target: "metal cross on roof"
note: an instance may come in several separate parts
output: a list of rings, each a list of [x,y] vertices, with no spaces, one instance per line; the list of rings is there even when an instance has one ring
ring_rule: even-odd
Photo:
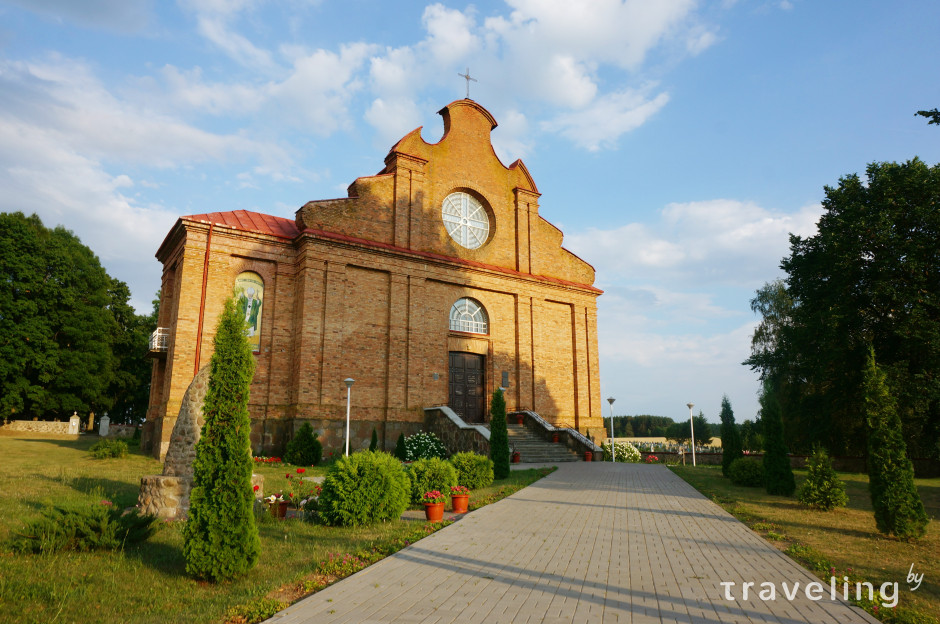
[[[470,81],[477,82],[477,80],[471,77],[469,71],[469,67],[466,68],[466,74],[458,74],[458,76],[463,77],[467,81],[466,94],[466,98],[469,99],[469,85]]]

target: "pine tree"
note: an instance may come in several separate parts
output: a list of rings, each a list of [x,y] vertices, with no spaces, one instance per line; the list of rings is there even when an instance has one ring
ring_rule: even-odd
[[[203,411],[205,422],[196,450],[189,517],[183,531],[183,550],[187,573],[199,578],[215,581],[231,578],[246,572],[258,562],[261,546],[254,514],[254,495],[251,483],[252,464],[249,435],[251,425],[248,410],[249,389],[255,366],[250,346],[244,334],[244,320],[236,311],[233,298],[226,301],[217,327],[209,381]]]
[[[405,445],[405,438],[402,432],[397,439],[396,446],[394,452],[394,456],[401,461],[408,461],[407,449]]]
[[[740,434],[736,425],[733,412],[727,394],[722,399],[720,418],[721,422],[722,462],[722,469],[723,475],[727,477],[730,465],[734,460],[743,456],[743,446]]]
[[[870,348],[864,376],[864,401],[868,432],[868,456],[869,488],[877,529],[883,533],[893,534],[902,539],[915,539],[924,535],[928,521],[924,506],[913,480],[914,476],[913,464],[908,457],[901,424],[894,399],[889,392],[884,374],[876,364],[874,350]]]
[[[827,511],[837,507],[844,507],[848,501],[844,485],[839,479],[825,450],[818,445],[809,460],[808,474],[807,478],[799,488],[798,499],[802,504],[821,510]]]
[[[318,465],[323,457],[322,444],[318,439],[318,434],[314,432],[311,426],[308,422],[304,422],[295,434],[293,438],[287,445],[285,455],[285,459],[288,463],[299,466],[307,466]]]
[[[780,407],[776,394],[770,383],[766,381],[760,398],[761,412],[761,418],[765,433],[765,452],[763,460],[765,483],[765,487],[768,494],[790,496],[795,492],[795,481],[783,437],[782,422]]]
[[[494,479],[506,479],[510,473],[510,452],[506,419],[506,407],[504,397],[501,389],[497,389],[493,394],[490,410],[490,456],[494,464]]]
[[[378,446],[378,439],[377,432],[375,428],[373,428],[371,440],[369,450],[372,451],[376,451]]]

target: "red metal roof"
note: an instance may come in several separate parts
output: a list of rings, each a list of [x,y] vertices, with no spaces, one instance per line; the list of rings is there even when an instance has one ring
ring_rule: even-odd
[[[206,222],[246,231],[258,232],[283,238],[294,239],[299,233],[294,220],[265,214],[242,210],[225,212],[215,212],[181,217],[185,219]]]

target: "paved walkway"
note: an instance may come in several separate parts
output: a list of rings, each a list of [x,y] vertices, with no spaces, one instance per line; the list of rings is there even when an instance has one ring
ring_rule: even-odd
[[[830,599],[827,584],[819,601],[810,600],[803,589],[816,578],[662,466],[579,462],[561,465],[558,471],[502,501],[473,512],[452,525],[342,581],[299,602],[269,620],[272,624],[406,622],[437,623],[598,623],[631,622],[635,624],[686,622],[690,623],[761,622],[832,624],[876,621],[861,610]],[[761,600],[757,595],[763,581],[775,584],[776,600]],[[791,592],[797,581],[800,589],[792,601],[785,596],[783,582]],[[743,599],[741,582],[754,582],[747,599]],[[722,581],[736,581],[728,601]]]

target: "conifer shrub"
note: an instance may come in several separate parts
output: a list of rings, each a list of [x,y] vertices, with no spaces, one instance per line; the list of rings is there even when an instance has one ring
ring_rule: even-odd
[[[403,461],[414,461],[420,459],[428,459],[434,457],[446,459],[448,455],[446,447],[434,433],[426,432],[419,432],[404,439],[404,444],[406,452],[406,459]]]
[[[204,424],[196,449],[189,515],[183,531],[183,551],[187,573],[197,578],[218,581],[246,573],[257,563],[261,547],[254,511],[254,494],[251,482],[253,464],[249,436],[251,425],[248,409],[249,389],[255,366],[253,355],[244,331],[245,325],[243,316],[237,313],[233,298],[229,298],[225,303],[216,331],[211,367],[203,408]]]
[[[451,456],[450,461],[457,472],[457,484],[473,490],[490,486],[494,479],[494,464],[490,458],[470,452],[462,452]]]
[[[401,433],[397,440],[395,449],[393,455],[401,461],[408,461],[407,456],[407,450],[405,446],[405,438],[403,433]]]
[[[318,433],[314,432],[310,424],[305,421],[297,431],[291,441],[287,445],[285,453],[285,459],[288,463],[299,466],[307,466],[318,465],[322,459],[323,453],[322,445],[318,438]]]
[[[380,522],[398,519],[408,506],[411,498],[411,482],[400,462],[394,456],[382,451],[362,451],[349,456],[343,456],[332,466],[324,480],[317,506],[318,514],[325,524],[336,526],[366,526]]]
[[[740,433],[735,423],[734,415],[727,394],[722,398],[720,418],[721,422],[722,462],[722,469],[723,475],[727,477],[731,463],[735,460],[743,456],[743,446]]]
[[[62,551],[112,550],[144,541],[153,535],[162,524],[156,516],[139,514],[137,509],[125,514],[109,501],[104,500],[97,504],[81,507],[53,507],[42,510],[42,516],[14,534],[13,550],[22,553],[41,553],[50,554]]]
[[[760,487],[764,485],[764,467],[761,460],[753,457],[740,457],[731,463],[729,467],[728,475],[731,481],[736,485],[748,487]]]
[[[884,374],[875,363],[874,350],[870,349],[863,380],[866,422],[869,429],[868,442],[868,457],[869,489],[877,528],[880,532],[903,539],[916,539],[924,535],[929,520],[922,501],[914,483],[913,464],[908,457],[901,424],[894,399],[890,394]]]
[[[494,465],[494,479],[507,479],[510,472],[510,451],[506,418],[506,409],[505,400],[501,389],[497,389],[493,394],[490,407],[490,456]]]
[[[832,466],[832,462],[825,450],[821,447],[817,446],[809,460],[808,475],[798,491],[798,498],[799,502],[810,507],[826,511],[839,507],[845,507],[848,501],[844,484],[838,477]]]
[[[374,451],[378,450],[378,439],[377,432],[375,428],[373,428],[372,433],[369,450]]]
[[[94,459],[121,458],[126,457],[128,453],[128,446],[126,442],[122,440],[106,439],[101,439],[90,447],[89,451]]]
[[[770,383],[765,383],[763,391],[760,398],[761,416],[765,434],[765,452],[763,460],[765,488],[768,494],[775,495],[791,496],[796,488],[795,480],[786,447],[783,438],[783,428],[780,407],[776,394]]]
[[[434,490],[442,492],[449,492],[451,487],[457,484],[457,474],[452,463],[437,457],[426,459],[420,459],[413,462],[407,471],[411,484],[411,501],[416,503],[420,500],[424,493]]]

